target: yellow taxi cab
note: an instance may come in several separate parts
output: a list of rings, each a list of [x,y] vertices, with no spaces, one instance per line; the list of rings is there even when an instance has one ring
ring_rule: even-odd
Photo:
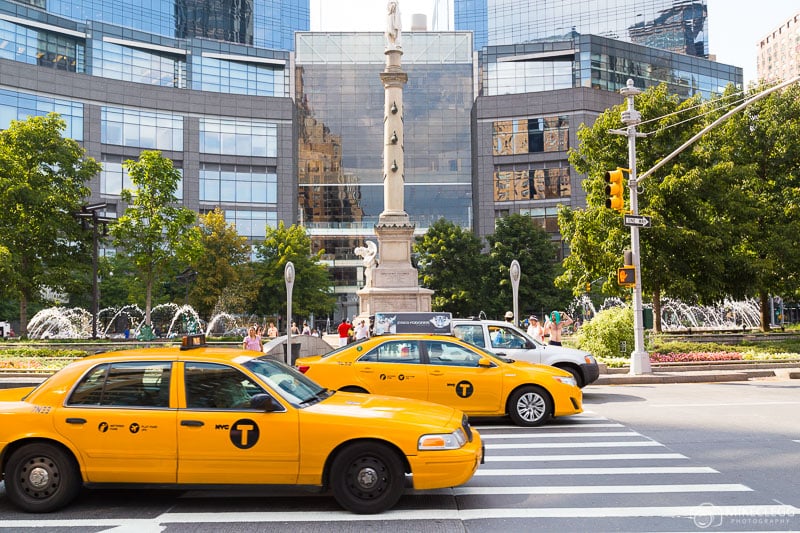
[[[256,352],[206,346],[202,336],[184,338],[184,346],[128,350],[87,357],[54,374],[37,388],[0,390],[0,464],[8,500],[27,512],[48,512],[64,506],[75,498],[82,486],[119,485],[206,488],[233,485],[308,485],[331,491],[341,506],[355,513],[379,513],[391,507],[401,498],[408,473],[415,489],[447,488],[468,482],[483,459],[482,440],[460,410],[431,403],[327,390],[287,365]]]
[[[509,416],[519,426],[539,426],[553,417],[582,413],[582,394],[573,376],[567,372],[554,367],[504,359],[451,335],[416,333],[397,333],[376,336],[338,349],[321,356],[300,358],[294,364],[299,370],[324,386],[341,391],[382,394],[430,401],[457,408],[472,416]]]

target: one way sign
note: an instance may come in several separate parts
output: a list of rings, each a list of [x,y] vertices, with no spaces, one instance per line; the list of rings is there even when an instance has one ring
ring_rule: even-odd
[[[624,217],[624,225],[631,227],[641,227],[645,228],[651,226],[651,218],[646,216],[636,215],[629,215],[625,214]]]

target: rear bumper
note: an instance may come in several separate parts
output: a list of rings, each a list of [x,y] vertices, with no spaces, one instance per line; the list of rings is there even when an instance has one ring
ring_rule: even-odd
[[[469,481],[483,460],[484,447],[479,434],[473,428],[473,440],[458,450],[424,451],[408,458],[412,473],[413,485],[415,489],[432,489],[459,486]]]

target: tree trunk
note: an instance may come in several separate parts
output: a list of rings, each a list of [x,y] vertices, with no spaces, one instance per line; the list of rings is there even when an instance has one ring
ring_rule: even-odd
[[[28,300],[26,296],[22,290],[19,294],[20,298],[19,306],[20,316],[20,327],[19,338],[27,338],[27,320],[28,304]]]
[[[761,330],[764,332],[770,332],[770,324],[771,320],[770,315],[770,299],[768,294],[764,291],[760,291],[759,294],[760,311],[761,319]]]
[[[146,284],[146,291],[145,314],[145,324],[152,326],[151,317],[152,289],[153,282],[152,278],[148,278]]]
[[[654,332],[658,334],[662,333],[661,316],[660,289],[656,288],[653,292],[652,300],[653,320],[653,326]]]

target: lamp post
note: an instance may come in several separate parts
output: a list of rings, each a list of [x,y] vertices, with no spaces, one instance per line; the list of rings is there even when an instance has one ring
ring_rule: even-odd
[[[100,297],[99,292],[98,274],[99,260],[98,256],[99,250],[99,242],[100,234],[97,232],[102,225],[102,236],[107,236],[107,225],[115,220],[114,219],[99,215],[99,211],[104,210],[107,206],[107,202],[100,202],[98,203],[85,205],[81,207],[81,211],[74,215],[80,220],[84,229],[89,229],[87,225],[91,223],[93,248],[92,263],[92,338],[97,340],[97,322],[99,311],[99,301]]]
[[[521,272],[521,268],[519,263],[516,259],[511,262],[510,269],[510,278],[512,286],[513,302],[514,325],[519,325],[518,306],[518,294]]]
[[[291,364],[291,344],[292,334],[291,330],[292,304],[292,292],[295,279],[295,269],[293,264],[291,261],[286,263],[284,273],[287,297],[287,318],[286,322],[287,330],[286,359],[287,364]]]

